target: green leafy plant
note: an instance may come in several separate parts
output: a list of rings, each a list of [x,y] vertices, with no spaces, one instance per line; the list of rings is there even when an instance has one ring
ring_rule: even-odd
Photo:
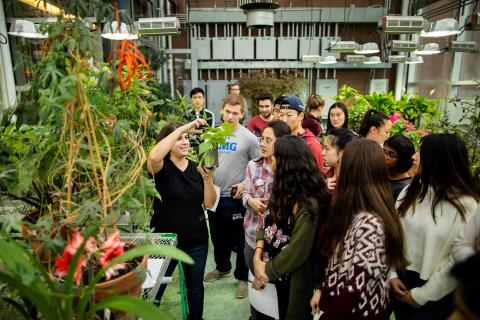
[[[200,139],[202,141],[199,146],[199,150],[198,154],[199,158],[199,166],[204,167],[211,168],[218,164],[218,147],[226,144],[226,138],[233,136],[234,124],[228,123],[222,123],[221,127],[210,127],[205,130]]]

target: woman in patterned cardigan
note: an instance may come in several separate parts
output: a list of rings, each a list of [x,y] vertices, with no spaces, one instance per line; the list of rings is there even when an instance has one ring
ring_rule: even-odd
[[[365,139],[359,139],[348,144],[343,155],[340,171],[345,173],[340,178],[331,213],[324,228],[325,232],[320,235],[321,252],[324,257],[329,257],[328,265],[318,280],[317,288],[310,304],[316,313],[323,312],[321,319],[388,319],[390,302],[389,298],[388,275],[390,267],[404,267],[407,263],[403,250],[404,237],[391,193],[383,150],[376,142]]]

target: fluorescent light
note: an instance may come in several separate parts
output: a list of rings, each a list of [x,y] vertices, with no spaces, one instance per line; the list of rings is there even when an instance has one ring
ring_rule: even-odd
[[[376,56],[370,56],[372,57],[368,57],[367,60],[363,63],[366,64],[377,64],[381,63],[381,61],[380,57]]]
[[[409,64],[420,64],[424,62],[423,57],[419,56],[416,56],[412,57],[404,63]]]
[[[434,22],[430,22],[426,24],[425,30],[420,33],[420,37],[444,37],[449,36],[456,35],[460,33],[458,22],[456,19],[450,18],[445,18],[447,19],[442,19]]]
[[[379,48],[377,43],[372,42],[368,43],[362,44],[359,50],[355,50],[354,53],[357,54],[374,54],[380,52]]]
[[[322,64],[328,65],[329,64],[336,64],[337,62],[336,57],[331,55],[323,57],[322,57],[319,63]]]
[[[37,30],[37,26],[32,22],[27,20],[14,20],[11,25],[8,34],[21,37],[35,39],[43,39],[48,38],[48,33],[41,33]]]
[[[119,26],[118,21],[114,21],[112,22],[107,22],[104,27],[101,36],[104,38],[112,40],[134,40],[138,39],[138,35],[136,34],[130,33],[130,27],[125,24],[126,23],[121,22]]]
[[[439,54],[441,53],[440,49],[439,44],[435,43],[428,43],[426,44],[421,46],[421,50],[417,50],[416,49],[415,54],[420,55],[430,55]]]
[[[24,3],[44,12],[58,16],[62,16],[66,18],[75,18],[75,15],[65,14],[63,10],[43,0],[20,0],[20,2]]]

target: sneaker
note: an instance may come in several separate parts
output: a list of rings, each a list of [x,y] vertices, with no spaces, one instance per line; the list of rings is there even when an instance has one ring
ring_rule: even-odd
[[[232,273],[231,271],[225,272],[221,272],[215,269],[215,270],[205,275],[204,280],[206,282],[213,282],[221,278],[231,277]]]
[[[242,299],[248,296],[248,285],[247,281],[240,280],[238,281],[237,290],[237,296],[235,296],[239,299]]]

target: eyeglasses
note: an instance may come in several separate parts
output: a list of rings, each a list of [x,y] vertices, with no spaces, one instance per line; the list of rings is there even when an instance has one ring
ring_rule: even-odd
[[[394,152],[390,151],[384,151],[385,157],[388,160],[394,159],[398,158],[398,154]]]
[[[261,135],[258,139],[259,143],[265,142],[266,145],[271,145],[274,141],[273,139],[269,138],[265,138],[262,136]]]

